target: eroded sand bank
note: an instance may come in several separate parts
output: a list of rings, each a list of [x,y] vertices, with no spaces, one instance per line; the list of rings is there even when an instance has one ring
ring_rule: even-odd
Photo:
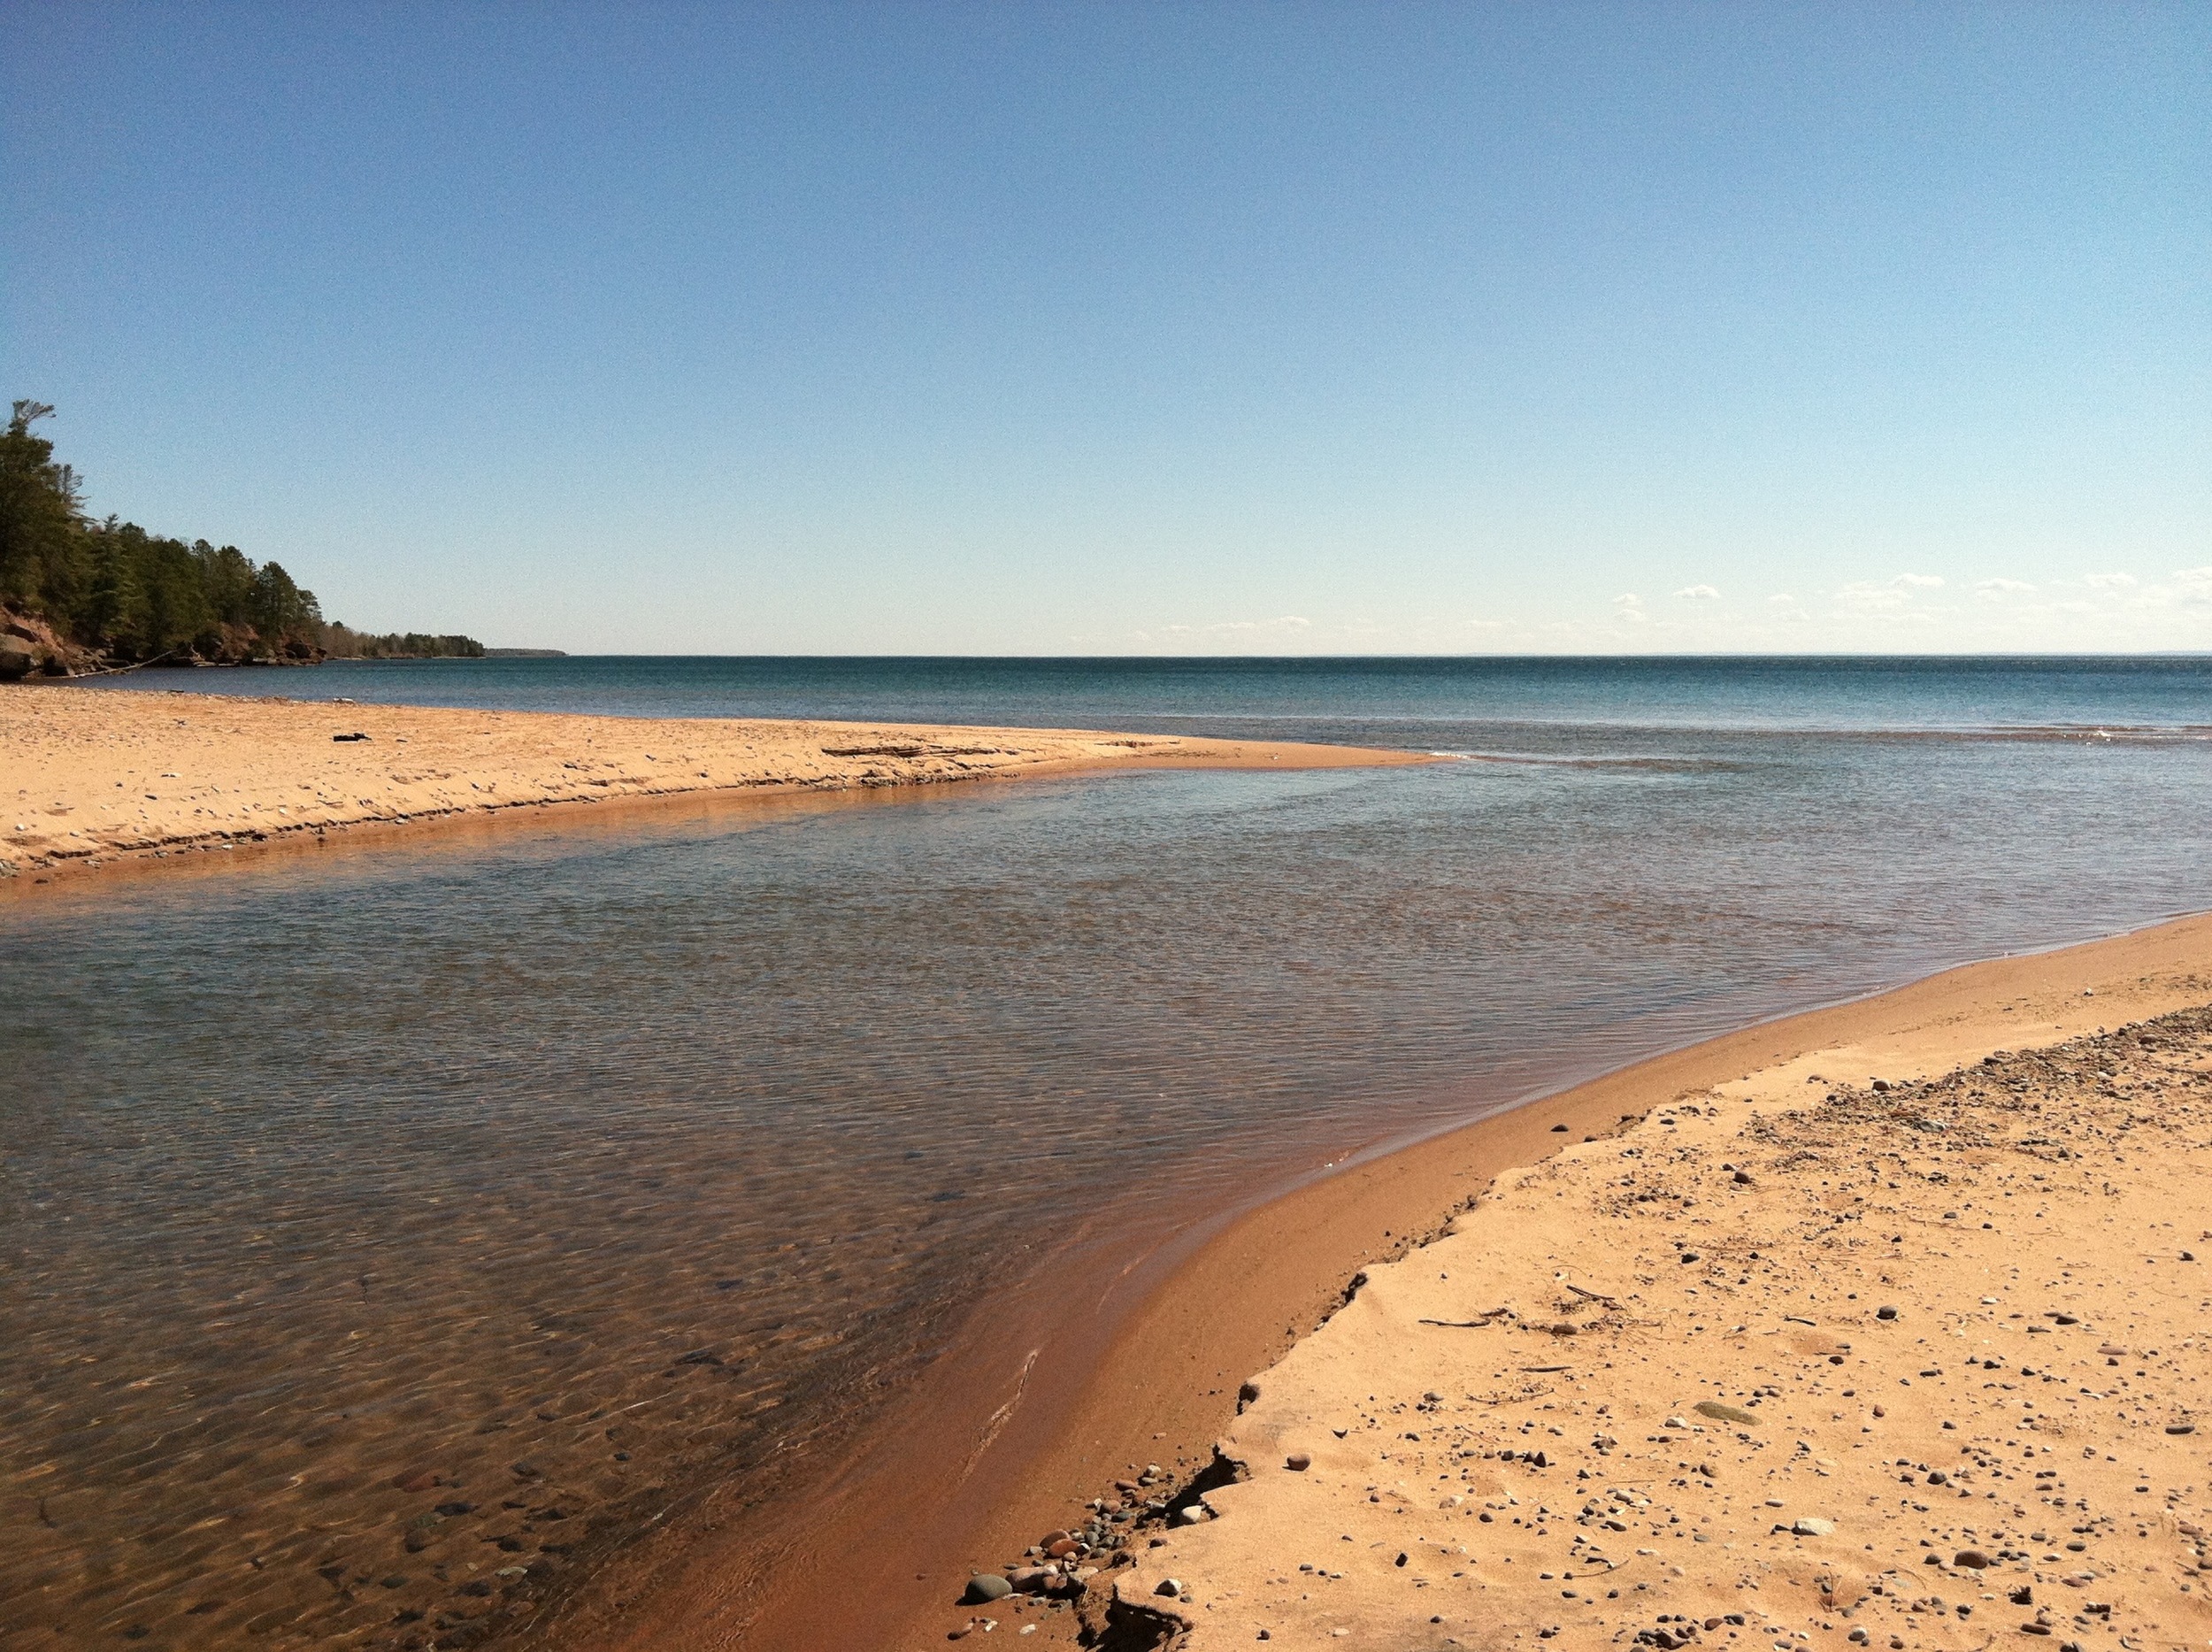
[[[0,865],[35,874],[196,850],[224,851],[349,830],[493,817],[503,812],[705,792],[754,793],[906,786],[1130,767],[1276,768],[1366,766],[1425,761],[1421,753],[1093,732],[774,720],[654,719],[241,698],[187,693],[117,693],[59,684],[0,687]]]
[[[1218,1450],[1240,1475],[1125,1548],[1137,1563],[1103,1571],[1118,1616],[1193,1648],[1277,1643],[1423,1648],[1509,1644],[1980,1648],[1997,1642],[2201,1648],[2212,1633],[2212,1015],[2203,919],[2047,957],[1980,966],[1984,995],[1928,1016],[1929,986],[1861,1008],[1860,1026],[1740,1076],[1662,1085],[1648,1110],[1500,1179],[1445,1236],[1365,1272],[1354,1300],[1250,1384]]]

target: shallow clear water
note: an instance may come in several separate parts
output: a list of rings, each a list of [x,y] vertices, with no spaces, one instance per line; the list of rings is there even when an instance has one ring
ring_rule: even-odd
[[[135,881],[0,908],[0,1627],[66,1646],[143,1630],[146,1646],[465,1644],[512,1628],[709,1478],[763,1485],[910,1382],[986,1292],[1363,1142],[1427,1130],[1748,1019],[1897,982],[1952,961],[2070,941],[2212,903],[2211,662],[1872,665],[1829,673],[1762,662],[1291,665],[915,662],[531,662],[193,676],[196,686],[665,713],[710,711],[1176,727],[1480,752],[1512,759],[1338,773],[1159,773],[696,813],[257,864],[220,875]]]

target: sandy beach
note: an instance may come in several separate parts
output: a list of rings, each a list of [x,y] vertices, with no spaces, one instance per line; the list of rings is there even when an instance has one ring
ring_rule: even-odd
[[[2084,1646],[2202,1646],[2208,1632],[2204,1324],[2212,1137],[2212,919],[2193,918],[2055,953],[1970,966],[1880,997],[1713,1041],[1326,1181],[1252,1213],[1194,1257],[1132,1321],[1025,1482],[980,1529],[1002,1545],[976,1568],[1040,1594],[937,1611],[899,1644],[1011,1629],[1067,1642],[1114,1624],[1131,1644],[1444,1647],[1525,1642],[1978,1648],[2016,1636]],[[1361,1238],[1372,1259],[1338,1276],[1348,1299],[1308,1336],[1289,1336],[1320,1282],[1314,1264]],[[1234,1363],[1258,1341],[1293,1343],[1279,1358]],[[1220,1429],[1210,1449],[1194,1440],[1193,1406]],[[1064,1495],[1088,1471],[1088,1498]]]
[[[1105,733],[800,721],[655,719],[254,699],[192,694],[111,693],[50,685],[0,686],[0,761],[11,814],[0,825],[0,867],[32,877],[127,861],[320,840],[330,835],[709,793],[751,795],[903,787],[1127,768],[1276,768],[1368,766],[1425,761],[1419,753]]]

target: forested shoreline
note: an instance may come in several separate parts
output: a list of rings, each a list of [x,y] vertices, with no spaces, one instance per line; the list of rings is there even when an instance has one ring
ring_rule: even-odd
[[[71,466],[54,461],[52,443],[32,428],[54,411],[44,403],[18,399],[0,444],[0,634],[14,639],[11,651],[35,668],[58,674],[140,664],[311,664],[326,658],[482,657],[484,646],[466,636],[363,633],[324,619],[316,597],[274,560],[257,564],[235,547],[162,536],[112,517],[96,520],[83,508],[81,480]]]

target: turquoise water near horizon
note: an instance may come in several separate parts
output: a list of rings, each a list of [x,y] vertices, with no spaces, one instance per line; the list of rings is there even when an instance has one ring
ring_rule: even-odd
[[[1750,1020],[1878,989],[1963,960],[2083,939],[2212,904],[2212,660],[2052,661],[488,661],[142,675],[87,693],[191,688],[640,715],[781,715],[1143,728],[1385,744],[1499,758],[1382,771],[1145,774],[700,809],[613,825],[561,823],[58,893],[0,911],[0,1069],[12,1076],[0,1166],[0,1475],[35,1492],[0,1509],[0,1619],[65,1644],[228,1647],[252,1634],[388,1647],[493,1643],[558,1611],[566,1592],[709,1485],[771,1495],[920,1383],[969,1316],[1123,1265],[1165,1230],[1371,1143],[1412,1137]]]

